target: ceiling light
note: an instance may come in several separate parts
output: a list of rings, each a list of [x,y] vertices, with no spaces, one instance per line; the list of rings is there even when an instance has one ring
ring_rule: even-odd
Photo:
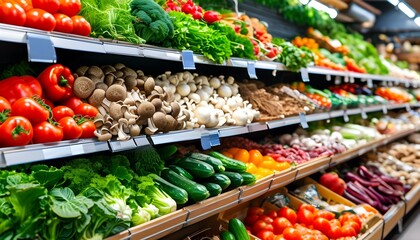
[[[414,20],[414,21],[420,28],[420,15],[418,18],[417,16]]]
[[[400,2],[398,5],[398,8],[405,14],[410,18],[413,18],[415,16],[415,12],[406,4],[404,2]]]
[[[395,6],[397,6],[399,2],[399,0],[387,0],[388,2]]]

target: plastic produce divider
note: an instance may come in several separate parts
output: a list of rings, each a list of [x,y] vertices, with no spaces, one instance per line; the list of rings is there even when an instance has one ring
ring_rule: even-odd
[[[295,181],[298,171],[295,167],[294,169],[290,168],[279,172],[275,172],[273,176],[273,179],[271,183],[269,191],[276,189],[277,189]]]
[[[109,147],[109,148],[111,151],[112,152],[117,152],[134,149],[137,148],[136,142],[132,139],[130,139],[126,141],[108,141]]]
[[[256,76],[256,71],[255,62],[253,61],[248,61],[247,64],[247,71],[250,78],[251,79],[258,79],[257,74]]]
[[[28,61],[30,62],[53,63],[57,62],[57,56],[55,50],[55,48],[49,36],[44,34],[31,33],[27,33],[26,35],[27,39]]]
[[[194,59],[193,51],[189,50],[182,50],[181,54],[182,58],[181,56],[183,67],[184,70],[195,70],[196,68],[195,64]]]
[[[239,187],[239,192],[240,190],[239,197],[239,202],[252,200],[253,199],[269,191],[270,188],[272,183],[274,174],[273,175],[267,176],[261,179],[257,180],[255,184],[251,185],[248,185]]]
[[[139,57],[143,57],[143,51],[137,46],[126,46],[118,44],[106,43],[104,43],[103,46],[105,53],[110,54],[115,54],[129,56]]]

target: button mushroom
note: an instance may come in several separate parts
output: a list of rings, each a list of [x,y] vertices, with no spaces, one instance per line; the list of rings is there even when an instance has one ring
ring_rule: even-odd
[[[122,85],[114,84],[113,83],[106,91],[106,95],[105,95],[108,100],[114,102],[126,99],[127,95],[127,90]]]
[[[79,77],[74,81],[73,90],[73,94],[77,97],[81,98],[82,99],[87,99],[92,93],[95,89],[95,83],[90,79],[86,77],[82,76],[83,77]]]
[[[111,139],[112,137],[112,135],[107,128],[103,128],[100,130],[96,130],[94,131],[94,135],[97,137],[98,141],[107,141]]]
[[[92,94],[89,98],[88,100],[89,104],[90,104],[96,107],[100,106],[100,105],[105,97],[105,91],[102,89],[95,89]]]
[[[155,107],[152,103],[148,102],[142,102],[138,107],[137,112],[140,118],[142,119],[146,119],[152,117],[153,115],[156,111]]]

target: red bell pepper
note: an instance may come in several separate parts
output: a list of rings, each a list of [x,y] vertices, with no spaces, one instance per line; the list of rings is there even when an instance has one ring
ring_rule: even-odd
[[[8,100],[11,105],[20,98],[25,97],[42,96],[42,89],[41,85],[35,77],[29,76],[13,76],[0,81],[0,95]]]
[[[69,68],[65,67],[60,64],[54,64],[45,69],[38,77],[38,80],[41,84],[44,91],[46,98],[54,102],[57,101],[61,101],[66,99],[72,96],[72,89],[74,82],[74,78]]]

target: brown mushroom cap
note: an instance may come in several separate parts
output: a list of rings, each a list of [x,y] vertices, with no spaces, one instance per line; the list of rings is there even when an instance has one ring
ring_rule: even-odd
[[[108,89],[108,85],[103,82],[97,82],[95,85],[95,89],[101,89],[105,91]]]
[[[140,126],[136,125],[130,125],[129,128],[129,133],[131,137],[132,135],[132,137],[140,135],[141,130]]]
[[[149,77],[149,79],[148,77],[144,84],[144,89],[146,93],[146,95],[148,95],[154,90],[155,86],[155,82],[153,78]]]
[[[75,96],[81,98],[81,99],[85,99],[89,97],[95,89],[95,83],[90,79],[86,77],[82,76],[83,77],[78,77],[74,82],[73,88],[73,92]]]
[[[124,76],[124,73],[123,72],[118,70],[119,71],[116,71],[112,74],[114,74],[116,78],[120,78]]]
[[[168,124],[168,122],[166,118],[166,114],[165,114],[161,112],[157,112],[153,114],[153,122],[156,127],[157,128],[162,131],[165,130]]]
[[[92,66],[86,71],[85,75],[91,75],[95,76],[102,81],[104,77],[104,73],[100,67],[96,66]]]
[[[165,130],[168,131],[172,131],[177,129],[178,122],[175,119],[175,118],[170,115],[166,115],[165,117],[167,122],[167,125]]]
[[[155,107],[156,111],[159,111],[161,109],[162,105],[162,100],[158,98],[154,98],[151,102]]]
[[[152,117],[156,111],[155,106],[150,102],[142,102],[139,106],[137,110],[137,112],[141,119],[146,119]]]
[[[132,76],[128,76],[124,78],[124,83],[128,91],[132,91],[130,90],[137,86],[137,78]]]
[[[92,94],[89,98],[88,100],[89,104],[90,104],[96,107],[99,106],[105,97],[105,91],[102,89],[95,89]]]
[[[109,115],[115,120],[117,120],[123,117],[124,116],[123,112],[122,107],[120,104],[113,102],[110,104]]]
[[[125,65],[121,63],[117,63],[114,65],[115,69],[119,70],[125,67]]]
[[[179,114],[181,110],[179,103],[175,102],[171,102],[170,105],[172,110],[171,114],[173,117],[177,117]]]
[[[78,76],[84,76],[86,72],[89,68],[88,66],[82,66],[78,68],[77,68],[75,72]]]
[[[132,69],[127,67],[123,67],[123,68],[119,70],[122,71],[124,73],[123,77],[125,78],[130,76],[136,78],[137,78],[137,74],[136,71],[135,71]]]
[[[114,84],[110,86],[109,86],[107,90],[106,91],[106,97],[109,101],[114,102],[119,101],[123,101],[127,96],[127,90],[122,85]]]
[[[113,73],[110,73],[106,74],[106,75],[104,79],[104,83],[108,86],[111,86],[115,80],[116,78],[116,77]]]
[[[103,72],[105,75],[109,73],[115,72],[116,70],[113,66],[109,65],[103,65],[105,66],[101,66],[101,68]]]

